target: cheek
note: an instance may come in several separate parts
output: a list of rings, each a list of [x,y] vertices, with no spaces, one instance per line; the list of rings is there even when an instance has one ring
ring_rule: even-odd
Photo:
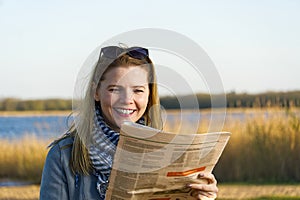
[[[136,99],[136,101],[141,108],[143,108],[147,107],[149,96],[148,95],[144,95],[139,97]]]

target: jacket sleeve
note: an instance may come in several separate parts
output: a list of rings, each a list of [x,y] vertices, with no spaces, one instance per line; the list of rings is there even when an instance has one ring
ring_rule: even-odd
[[[40,191],[40,200],[56,200],[69,199],[68,192],[68,186],[65,172],[62,165],[62,158],[60,146],[57,144],[52,147],[48,153],[45,163],[43,171],[42,176]]]

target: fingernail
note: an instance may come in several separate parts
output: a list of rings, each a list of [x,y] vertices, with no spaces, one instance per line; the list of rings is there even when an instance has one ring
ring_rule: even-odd
[[[186,187],[191,187],[191,184],[186,184]]]

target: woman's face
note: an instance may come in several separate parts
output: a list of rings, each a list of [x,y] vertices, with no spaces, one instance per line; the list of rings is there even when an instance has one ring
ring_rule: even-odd
[[[95,100],[100,102],[102,110],[103,116],[107,123],[114,129],[119,130],[120,127],[123,121],[130,121],[135,122],[142,117],[147,107],[149,94],[149,90],[148,73],[145,69],[140,66],[122,66],[118,67],[115,67],[107,71],[104,75],[103,79],[100,83],[100,86],[96,89]]]

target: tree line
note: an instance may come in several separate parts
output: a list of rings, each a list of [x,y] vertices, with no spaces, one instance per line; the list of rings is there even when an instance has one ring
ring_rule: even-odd
[[[300,107],[300,91],[291,91],[289,92],[268,92],[256,94],[240,93],[231,92],[226,94],[226,106],[229,108],[241,108],[246,107],[250,108],[279,107],[283,107],[287,108],[292,107]],[[39,111],[62,110],[72,110],[72,99],[46,99],[30,100],[26,100],[15,98],[4,98],[0,100],[0,111],[26,111],[30,110]],[[204,93],[200,93],[196,95],[174,96],[167,96],[161,97],[161,105],[166,109],[188,109],[195,108],[195,104],[199,109],[210,108],[212,104],[211,101],[211,95]],[[218,95],[215,96],[218,98]]]
[[[292,91],[288,92],[267,92],[255,94],[242,93],[238,93],[232,92],[226,94],[226,107],[231,108],[254,108],[277,107],[282,107],[286,108],[295,107],[300,107],[300,91]],[[197,99],[199,109],[211,108],[212,104],[211,99],[211,95],[203,93],[201,94],[197,94],[195,98],[195,95],[189,95],[176,97],[170,96],[161,98],[161,105],[166,109],[176,109],[180,108],[184,109],[195,108],[195,100],[193,99]],[[218,99],[218,95],[215,95],[215,98]],[[214,104],[214,108],[219,105]],[[223,106],[222,104],[218,106]]]
[[[5,98],[1,100],[0,101],[0,111],[41,111],[62,110],[72,110],[72,100],[66,99],[47,99],[29,100],[25,100],[14,98]]]

